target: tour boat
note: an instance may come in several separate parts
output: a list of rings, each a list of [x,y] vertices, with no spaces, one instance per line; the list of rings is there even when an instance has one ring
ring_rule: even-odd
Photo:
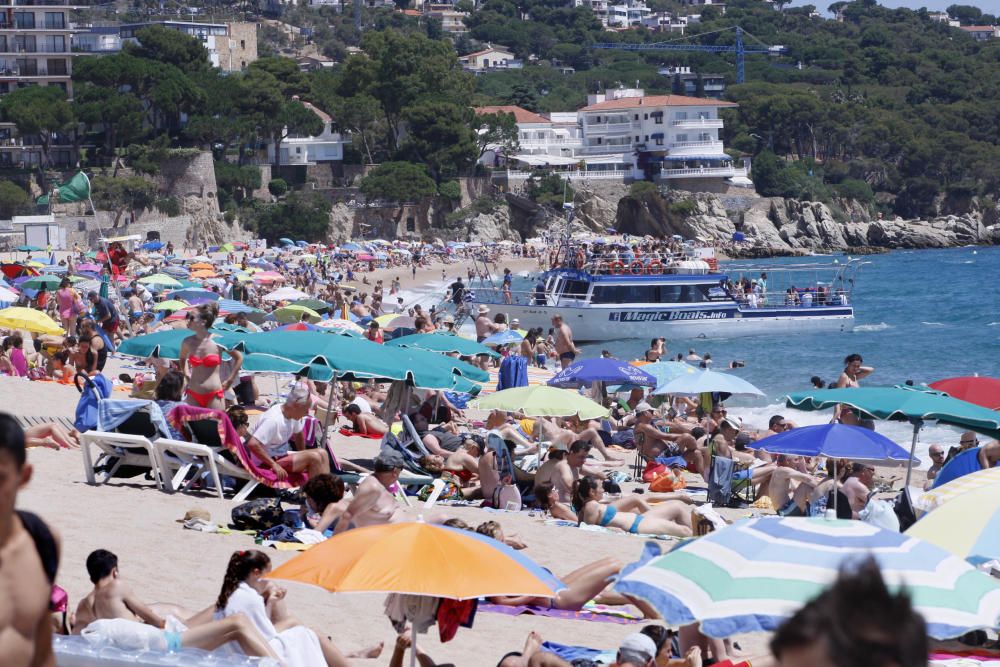
[[[599,341],[626,339],[726,337],[795,332],[844,332],[853,329],[854,313],[852,299],[855,276],[863,262],[856,260],[825,264],[801,264],[746,268],[735,265],[720,273],[712,249],[699,249],[700,257],[638,258],[628,257],[605,261],[593,258],[543,272],[535,285],[522,290],[475,286],[472,318],[479,304],[487,304],[492,314],[505,313],[509,320],[517,318],[522,329],[541,327],[548,332],[552,317],[558,313],[571,328],[576,341]],[[749,282],[750,289],[740,289],[740,280]],[[757,285],[763,279],[763,290]]]

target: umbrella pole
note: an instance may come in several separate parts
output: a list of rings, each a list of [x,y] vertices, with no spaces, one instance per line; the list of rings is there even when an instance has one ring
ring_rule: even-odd
[[[417,663],[417,633],[411,624],[411,637],[412,641],[411,644],[410,667],[416,667]]]
[[[334,394],[337,381],[337,375],[335,371],[331,380],[328,384],[326,397],[327,399],[327,404],[325,412],[324,425],[323,431],[322,446],[324,450],[327,448],[328,438],[328,431],[330,425]]]
[[[834,518],[838,518],[838,495],[839,495],[837,486],[838,476],[837,464],[837,460],[838,459],[834,458],[833,475],[833,485],[834,507]]]
[[[923,420],[914,417],[911,421],[913,428],[913,432],[909,459],[907,465],[907,469],[904,489],[910,485],[913,462],[914,454],[919,432],[923,424]]]

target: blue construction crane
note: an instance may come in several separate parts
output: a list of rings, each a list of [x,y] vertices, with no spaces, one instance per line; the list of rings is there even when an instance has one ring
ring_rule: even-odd
[[[745,54],[769,54],[776,55],[785,51],[783,46],[765,46],[761,48],[746,48],[743,39],[744,31],[741,27],[735,26],[736,42],[734,46],[686,44],[679,43],[675,41],[641,44],[611,43],[594,43],[591,48],[600,49],[614,49],[634,51],[692,51],[718,53],[736,53],[736,83],[741,84],[745,82]],[[732,28],[726,28],[715,32],[721,32]],[[679,39],[688,39],[687,36]],[[710,32],[703,35],[714,34]]]

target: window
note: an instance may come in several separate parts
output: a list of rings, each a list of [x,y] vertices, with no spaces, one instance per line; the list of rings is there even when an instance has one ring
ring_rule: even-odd
[[[712,140],[711,134],[707,132],[703,132],[698,135],[698,140],[703,142]]]
[[[37,62],[33,59],[18,59],[16,62],[19,75],[24,76],[37,76],[38,72]]]
[[[662,146],[664,145],[663,136],[661,135],[657,135],[659,136],[656,136],[655,142],[657,146]]]
[[[561,296],[568,298],[583,299],[586,297],[589,287],[590,282],[581,280],[566,280],[562,286]]]
[[[43,51],[50,53],[62,53],[66,52],[66,47],[65,36],[61,35],[54,36],[46,36],[44,40]]]
[[[654,115],[654,120],[655,124],[659,125],[663,124],[663,115],[664,114],[660,113]]]
[[[412,216],[408,216],[406,220],[406,232],[416,232],[415,223],[415,218]]]
[[[245,50],[246,46],[245,40],[240,40],[240,48]]]
[[[649,140],[649,135],[645,135],[644,137],[644,141],[648,142]]]
[[[634,120],[637,121],[639,120],[639,116],[636,112],[636,114],[634,114]]]
[[[35,29],[35,15],[31,12],[15,12],[14,15],[16,29]]]
[[[676,135],[676,137],[675,141],[679,143],[687,142],[688,140],[688,135],[685,133],[681,133]]]
[[[647,113],[645,114],[644,115],[644,120],[648,120],[649,116],[649,114]]]
[[[687,119],[687,112],[676,112],[675,115],[675,119],[679,121],[682,121]]]
[[[5,52],[7,52],[7,37],[3,35],[0,35],[0,53]]]
[[[33,53],[37,51],[36,44],[36,37],[32,35],[15,35],[15,51],[23,53]]]
[[[63,76],[67,75],[67,63],[66,59],[47,59],[47,69],[49,75],[58,76]]]
[[[640,140],[640,139],[639,135],[635,135],[635,141],[637,144]]]
[[[45,12],[45,29],[65,29],[65,16],[63,12]]]

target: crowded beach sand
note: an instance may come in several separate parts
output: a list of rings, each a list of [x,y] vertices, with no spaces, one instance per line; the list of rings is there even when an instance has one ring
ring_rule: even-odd
[[[35,472],[30,483],[18,496],[18,507],[37,513],[59,534],[62,546],[58,582],[68,593],[70,611],[92,588],[84,562],[92,551],[105,548],[118,556],[120,575],[144,602],[172,604],[194,612],[213,605],[233,552],[258,548],[251,535],[211,533],[185,529],[181,521],[195,510],[208,513],[211,524],[228,525],[235,502],[218,498],[209,490],[168,494],[157,489],[153,482],[140,476],[96,486],[87,484],[79,450],[31,448],[27,457]],[[537,616],[479,613],[472,630],[461,629],[452,641],[442,644],[434,629],[419,636],[419,645],[437,664],[493,665],[511,651],[519,651],[539,640],[615,651],[625,637],[640,630],[647,622],[623,624]],[[570,526],[547,525],[544,511],[501,512],[477,507],[440,504],[428,512],[434,522],[453,517],[473,527],[486,521],[499,522],[505,536],[524,543],[523,554],[558,576],[609,556],[626,565],[640,558],[646,539],[620,531],[593,531]],[[286,604],[302,623],[329,637],[343,653],[383,650],[377,657],[353,657],[351,664],[387,665],[399,637],[383,612],[384,594],[361,593],[333,594],[303,585],[281,582],[288,590]],[[79,396],[75,388],[54,382],[33,382],[21,377],[0,377],[0,402],[13,416],[72,420]],[[419,294],[429,283],[446,285],[467,267],[460,263],[444,265],[435,263],[411,273],[409,266],[376,270],[363,274],[372,286],[378,279],[388,285],[397,277],[403,294]],[[350,425],[344,417],[329,431],[335,457],[370,468],[380,449],[379,440],[340,435],[334,427]],[[733,658],[762,658],[768,664],[768,634],[736,636],[739,647]],[[135,373],[135,359],[111,355],[103,374],[111,378]],[[257,377],[261,404],[273,401],[276,385],[287,391],[288,375],[276,382],[270,377]],[[537,271],[537,259],[504,257],[499,265],[516,273]],[[718,510],[728,522],[754,515],[773,514],[773,507]],[[299,552],[264,548],[275,568],[295,557]],[[900,469],[875,466],[875,476],[897,478]],[[467,409],[464,416],[471,420],[486,419],[488,412]],[[422,502],[404,510],[412,520],[420,515]],[[682,475],[694,485],[702,482],[701,475],[686,471]],[[621,486],[626,493],[646,485],[628,481]],[[922,486],[925,473],[914,471],[914,485]],[[419,298],[426,309],[441,297]],[[666,539],[659,544],[665,551],[674,543]],[[619,457],[630,462],[633,453],[624,451]],[[629,606],[623,610],[637,616],[640,609]],[[754,424],[763,431],[768,424]]]

